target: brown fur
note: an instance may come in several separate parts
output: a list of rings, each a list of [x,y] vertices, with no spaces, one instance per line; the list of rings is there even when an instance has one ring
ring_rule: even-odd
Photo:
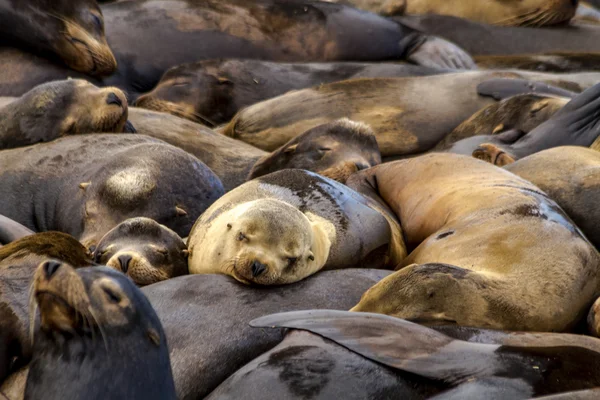
[[[558,206],[536,187],[512,174],[470,157],[437,153],[378,166],[356,174],[347,183],[359,191],[381,199],[393,210],[400,222],[408,250],[414,249],[397,267],[398,271],[366,292],[354,311],[372,311],[425,322],[455,322],[459,325],[518,330],[561,331],[571,329],[581,319],[598,292],[600,255]]]

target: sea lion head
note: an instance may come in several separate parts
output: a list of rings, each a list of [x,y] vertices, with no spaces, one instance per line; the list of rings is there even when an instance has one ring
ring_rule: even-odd
[[[296,282],[314,273],[323,267],[328,257],[331,243],[326,230],[325,222],[318,220],[313,215],[313,221],[297,208],[282,201],[271,199],[261,199],[238,205],[220,215],[210,222],[210,226],[206,231],[202,242],[196,242],[191,250],[189,267],[191,273],[203,273],[203,267],[214,266],[218,272],[230,275],[239,281],[246,284],[274,285]]]
[[[291,140],[280,148],[258,160],[250,172],[248,178],[250,180],[282,169],[291,168],[310,170],[343,183],[354,173],[381,163],[381,157],[375,135],[368,125],[344,118],[336,121],[318,126],[307,131]]]
[[[551,25],[567,22],[574,16],[578,5],[578,0],[496,0],[491,3],[501,8],[500,9],[487,5],[487,12],[491,17],[490,23],[503,26],[524,26],[535,27]]]
[[[94,252],[95,261],[100,264],[108,266],[127,275],[139,286],[146,285],[189,273],[187,262],[188,254],[186,246],[182,239],[170,229],[149,218],[138,217],[126,220],[107,233],[100,241]]]
[[[231,103],[233,84],[230,80],[217,74],[210,66],[214,61],[210,60],[197,63],[183,64],[172,68],[165,72],[158,84],[153,90],[137,98],[134,106],[155,111],[164,112],[202,124],[210,127],[214,127],[221,123],[226,122],[235,114],[235,108]]]
[[[107,267],[90,267],[75,269],[68,264],[51,259],[40,264],[34,275],[30,300],[32,324],[36,314],[35,309],[39,309],[40,321],[39,327],[34,336],[34,355],[30,368],[25,398],[47,398],[43,392],[60,394],[67,398],[93,397],[126,398],[130,395],[137,398],[175,398],[166,338],[160,322],[149,301],[128,277]],[[95,388],[101,388],[103,394],[93,393]],[[145,377],[152,380],[139,384]]]
[[[128,106],[125,94],[120,90],[113,87],[99,88],[84,80],[74,79],[55,81],[40,85],[25,94],[18,100],[10,104],[4,109],[4,113],[9,113],[8,118],[18,119],[18,125],[23,135],[32,143],[44,140],[53,139],[67,135],[89,133],[112,133],[131,132],[128,122]]]
[[[70,0],[37,0],[35,1],[13,2],[14,13],[22,18],[15,19],[15,23],[23,23],[30,38],[24,39],[29,45],[57,54],[71,69],[94,76],[108,76],[116,70],[117,62],[108,44],[105,36],[103,15],[95,0],[83,0],[74,2]]]

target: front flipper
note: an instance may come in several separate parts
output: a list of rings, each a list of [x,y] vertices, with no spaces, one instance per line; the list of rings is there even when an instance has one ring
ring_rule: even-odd
[[[468,53],[454,43],[435,36],[428,36],[425,41],[409,53],[407,60],[416,64],[428,67],[452,69],[470,70],[477,69],[475,62]]]
[[[516,95],[533,93],[537,94],[558,96],[570,98],[577,96],[577,93],[554,86],[546,83],[522,79],[500,78],[494,78],[481,83],[477,86],[477,91],[479,95],[493,98],[496,100],[502,100]]]

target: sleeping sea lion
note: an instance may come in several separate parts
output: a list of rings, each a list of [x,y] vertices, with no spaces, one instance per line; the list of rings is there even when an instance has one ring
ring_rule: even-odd
[[[66,263],[52,260],[42,263],[35,273],[32,294],[40,314],[40,328],[34,333],[33,356],[29,369],[25,391],[25,400],[86,399],[137,399],[176,400],[176,396],[166,338],[160,322],[150,303],[128,278],[120,273],[105,267],[74,269]]]
[[[250,181],[227,193],[213,204],[196,222],[188,239],[190,273],[195,274],[219,273],[228,275],[245,284],[276,285],[296,282],[323,269],[333,269],[359,267],[381,268],[394,266],[405,254],[405,249],[393,242],[390,227],[384,215],[371,206],[367,199],[333,180],[302,170],[291,170],[287,169],[270,174]]]
[[[183,238],[187,235],[193,223],[206,208],[222,195],[223,189],[219,180],[209,168],[194,157],[182,150],[155,139],[140,135],[89,134],[65,137],[48,143],[0,152],[0,185],[6,195],[0,196],[0,208],[6,216],[35,231],[57,230],[71,234],[87,247],[94,246],[111,229],[128,218],[143,216],[151,218],[173,230]]]
[[[499,145],[495,143],[483,143],[473,153],[474,157],[499,165],[504,165],[518,159],[549,148],[569,145],[590,147],[600,135],[600,83],[575,97],[546,121],[510,145]]]
[[[409,255],[398,264],[397,271],[367,291],[352,311],[376,312],[416,321],[432,323],[455,323],[459,325],[498,329],[546,331],[565,331],[573,328],[582,318],[600,291],[599,271],[600,257],[597,251],[557,204],[538,188],[513,174],[470,157],[443,153],[433,153],[427,155],[380,165],[353,175],[346,183],[353,189],[388,206],[399,220]]]
[[[95,0],[79,0],[75,1],[67,0],[21,0],[17,1],[1,1],[0,6],[0,46],[17,46],[28,49],[43,55],[52,55],[56,56],[72,69],[91,75],[100,76],[111,74],[117,67],[115,58],[107,43],[104,32],[104,17]]]
[[[67,80],[51,82],[38,86],[4,107],[0,107],[0,149],[20,147],[53,140],[64,136],[77,134],[111,132],[117,133],[134,131],[131,124],[127,124],[128,108],[126,96],[121,90],[111,87],[101,89],[84,80]]]
[[[167,112],[210,126],[228,122],[240,109],[270,98],[278,96],[292,90],[302,89],[317,85],[359,77],[390,77],[434,75],[452,71],[403,63],[368,63],[346,62],[316,63],[279,63],[247,59],[208,60],[176,66],[165,72],[160,81],[152,91],[141,96],[135,102],[136,106],[153,110]]]
[[[406,60],[422,65],[452,68],[473,68],[474,64],[469,55],[445,40],[423,35],[398,23],[373,14],[342,5],[309,0],[234,0],[206,1],[178,0],[166,2],[159,0],[128,1],[102,5],[106,23],[106,35],[119,63],[117,73],[106,80],[106,84],[117,86],[125,81],[127,93],[134,96],[152,90],[164,72],[174,66],[204,59],[227,58],[247,58],[277,61],[363,61]]]
[[[98,264],[105,265],[126,274],[139,286],[147,285],[189,273],[187,262],[188,254],[186,246],[182,239],[170,229],[149,218],[138,217],[125,220],[110,231],[100,240],[93,254],[94,259]]]
[[[523,1],[507,0],[417,0],[406,0],[406,14],[412,15],[427,14],[449,15],[482,23],[503,26],[517,26],[536,27],[559,24],[568,21],[575,15],[578,4],[578,0],[527,0]]]
[[[572,335],[510,333],[506,339],[490,343],[472,343],[454,339],[432,329],[392,317],[374,314],[326,310],[312,310],[281,313],[252,320],[251,325],[265,331],[284,328],[292,329],[281,344],[257,358],[239,370],[213,392],[209,399],[234,399],[242,397],[249,399],[303,399],[309,396],[313,399],[346,398],[351,399],[377,398],[390,399],[402,398],[419,399],[525,399],[535,396],[590,388],[598,385],[600,374],[596,371],[590,372],[589,365],[600,365],[599,340]]]

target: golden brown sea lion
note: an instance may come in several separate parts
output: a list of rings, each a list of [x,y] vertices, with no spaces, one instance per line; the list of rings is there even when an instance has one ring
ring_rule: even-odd
[[[383,164],[358,173],[349,179],[348,185],[362,193],[385,203],[399,219],[408,250],[415,249],[397,266],[398,271],[368,290],[353,311],[377,312],[417,321],[436,323],[452,322],[461,325],[513,330],[566,331],[580,321],[599,292],[600,255],[554,201],[532,184],[508,172],[470,157],[439,152],[406,160]]]

